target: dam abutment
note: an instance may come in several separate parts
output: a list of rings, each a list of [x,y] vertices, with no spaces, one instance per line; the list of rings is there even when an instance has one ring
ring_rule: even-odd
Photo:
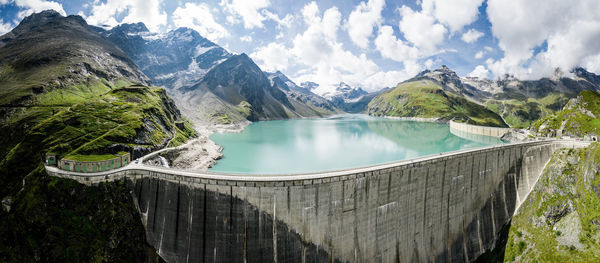
[[[96,176],[49,169],[51,175],[72,178],[87,184],[115,180],[125,180],[130,187],[140,210],[150,244],[169,262],[196,262],[201,261],[230,262],[322,262],[326,261],[355,262],[457,262],[472,261],[485,252],[492,249],[503,226],[507,223],[534,186],[541,172],[555,150],[566,147],[582,147],[586,144],[568,141],[540,141],[504,145],[427,157],[395,163],[345,171],[289,176],[233,176],[218,174],[206,174],[171,170],[158,167],[136,166]]]

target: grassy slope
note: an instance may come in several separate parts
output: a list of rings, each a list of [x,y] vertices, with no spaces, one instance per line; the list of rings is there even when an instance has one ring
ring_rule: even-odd
[[[532,192],[521,206],[519,211],[513,218],[505,253],[505,261],[546,262],[598,262],[600,258],[600,193],[600,175],[597,171],[600,167],[600,144],[595,143],[586,149],[578,150],[563,150],[555,153]]]
[[[504,100],[490,99],[485,102],[485,105],[490,109],[503,117],[506,122],[512,127],[517,128],[529,128],[532,123],[541,118],[549,115],[559,110],[567,103],[568,99],[564,94],[556,93],[551,93],[545,97],[536,99],[532,98],[508,99]]]
[[[375,97],[369,104],[367,111],[368,114],[378,116],[417,117],[428,118],[436,118],[447,120],[454,118],[465,121],[472,124],[488,126],[507,127],[500,116],[484,107],[459,96],[445,92],[440,86],[431,81],[425,80],[400,83],[396,88]]]
[[[570,101],[564,109],[537,121],[533,123],[531,128],[543,135],[549,133],[551,129],[560,129],[563,122],[565,122],[565,132],[571,135],[579,137],[589,133],[600,134],[600,94],[594,91],[588,90],[586,91],[582,91],[577,98]],[[590,116],[584,112],[589,111],[594,117]]]
[[[120,87],[130,84],[126,81],[113,82],[97,79],[85,84],[56,89],[38,95],[28,102],[29,106],[2,108],[7,114],[7,118],[2,120],[0,130],[5,140],[1,143],[0,178],[3,186],[0,190],[0,198],[11,198],[13,202],[10,214],[0,213],[0,242],[0,261],[30,261],[36,258],[58,261],[83,259],[97,261],[130,261],[136,258],[131,255],[144,256],[145,250],[144,232],[140,220],[132,206],[127,189],[117,184],[107,184],[95,187],[84,187],[70,180],[47,177],[41,165],[44,153],[49,151],[61,155],[117,153],[130,146],[155,147],[179,144],[195,134],[187,122],[185,130],[179,130],[174,124],[173,104],[162,88],[144,87]],[[116,251],[116,246],[124,249]],[[107,148],[115,145],[119,147]]]

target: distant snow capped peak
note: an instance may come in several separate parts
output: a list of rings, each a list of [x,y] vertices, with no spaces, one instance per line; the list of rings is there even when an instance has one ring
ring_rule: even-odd
[[[347,103],[359,100],[360,98],[368,93],[359,87],[353,87],[349,85],[344,82],[341,82],[333,86],[333,92],[331,88],[327,89],[320,88],[315,91],[318,94],[332,101],[341,100]]]
[[[305,81],[300,84],[300,87],[304,88],[310,91],[312,91],[318,88],[319,86],[320,85],[314,82],[309,81]]]

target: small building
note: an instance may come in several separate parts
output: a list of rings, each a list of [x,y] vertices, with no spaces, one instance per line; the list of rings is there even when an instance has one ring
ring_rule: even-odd
[[[45,161],[46,165],[51,166],[56,166],[57,164],[57,158],[58,158],[57,154],[52,153],[48,153],[47,152]]]
[[[67,156],[58,162],[58,167],[63,170],[86,173],[90,173],[101,172],[120,168],[125,166],[130,163],[130,152],[121,152],[115,155],[114,154],[96,155],[79,155]]]

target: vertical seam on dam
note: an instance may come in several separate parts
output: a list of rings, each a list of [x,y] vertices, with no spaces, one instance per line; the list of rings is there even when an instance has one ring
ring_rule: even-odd
[[[566,145],[581,146],[573,142],[536,142],[524,144],[509,145],[445,155],[438,158],[424,158],[376,168],[330,173],[287,180],[281,180],[266,176],[245,181],[243,177],[215,175],[206,175],[143,167],[111,171],[100,176],[74,173],[47,168],[48,175],[74,179],[86,184],[122,180],[129,186],[145,223],[147,239],[167,262],[222,261],[311,262],[338,261],[373,262],[409,261],[428,262],[472,261],[486,251],[492,249],[502,226],[507,223],[534,186],[553,151]]]

